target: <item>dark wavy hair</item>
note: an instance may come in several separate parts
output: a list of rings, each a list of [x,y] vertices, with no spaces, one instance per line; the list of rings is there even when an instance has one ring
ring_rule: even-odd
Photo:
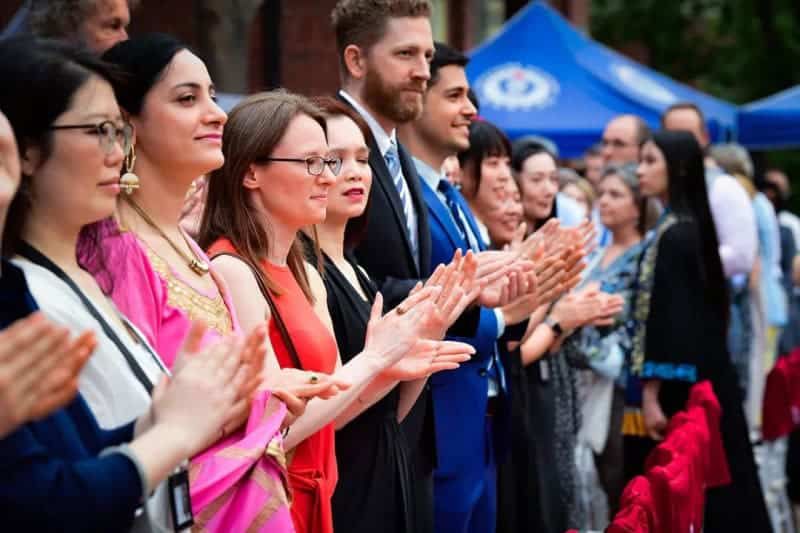
[[[113,84],[119,77],[119,73],[112,67],[87,51],[63,42],[26,36],[21,36],[0,41],[0,103],[0,110],[7,116],[16,137],[20,155],[24,154],[29,147],[39,147],[45,159],[49,157],[52,147],[52,125],[59,116],[70,108],[74,95],[91,77],[95,76]],[[18,191],[10,205],[2,238],[2,254],[8,258],[15,253],[32,203],[31,190],[31,176],[23,174]]]
[[[717,313],[728,321],[729,315],[729,300],[726,281],[719,253],[719,242],[709,204],[705,173],[703,150],[692,134],[685,131],[662,131],[655,132],[651,139],[664,155],[668,174],[668,184],[669,208],[680,219],[691,221],[696,224],[700,238],[704,283],[707,288],[706,293]]]

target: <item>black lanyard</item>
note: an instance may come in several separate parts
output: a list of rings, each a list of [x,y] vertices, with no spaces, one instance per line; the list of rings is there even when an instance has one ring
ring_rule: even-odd
[[[100,312],[72,279],[59,267],[48,258],[28,243],[20,242],[18,248],[18,254],[39,266],[48,270],[69,286],[72,291],[78,296],[86,309],[100,325],[105,335],[116,345],[117,349],[121,352],[134,375],[150,396],[152,394],[153,384],[137,360],[118,336],[111,326],[103,317]],[[156,355],[152,352],[147,344],[132,328],[128,328],[138,341],[150,354],[162,370],[164,370]],[[125,319],[121,317],[122,322],[125,326]]]

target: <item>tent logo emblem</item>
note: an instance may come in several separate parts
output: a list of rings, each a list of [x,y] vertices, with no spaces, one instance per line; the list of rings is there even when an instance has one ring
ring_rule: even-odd
[[[546,107],[552,104],[560,90],[558,83],[553,77],[544,71],[532,66],[515,63],[506,63],[491,70],[479,78],[476,84],[476,88],[483,103],[512,111]]]
[[[620,81],[627,87],[636,93],[652,101],[659,103],[668,105],[674,103],[678,99],[675,94],[652,78],[643,73],[632,66],[620,63],[616,63],[611,66],[611,70]]]

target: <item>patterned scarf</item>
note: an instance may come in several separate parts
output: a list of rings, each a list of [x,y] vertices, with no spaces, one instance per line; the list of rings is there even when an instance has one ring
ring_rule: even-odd
[[[644,364],[645,355],[646,326],[650,308],[650,303],[654,281],[654,277],[660,239],[665,232],[678,221],[678,217],[670,211],[666,210],[655,227],[647,238],[647,244],[641,260],[634,290],[633,309],[633,316],[635,327],[631,357],[631,372],[636,376],[640,375]]]

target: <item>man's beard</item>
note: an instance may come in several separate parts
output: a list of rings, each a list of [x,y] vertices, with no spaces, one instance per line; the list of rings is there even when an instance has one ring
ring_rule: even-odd
[[[403,99],[402,89],[417,89],[424,91],[424,83],[417,86],[410,85],[398,88],[391,86],[385,82],[376,68],[370,66],[365,77],[364,93],[363,97],[366,104],[380,115],[398,124],[404,124],[415,120],[421,116],[423,110],[422,103],[422,92],[416,101],[411,102]]]

